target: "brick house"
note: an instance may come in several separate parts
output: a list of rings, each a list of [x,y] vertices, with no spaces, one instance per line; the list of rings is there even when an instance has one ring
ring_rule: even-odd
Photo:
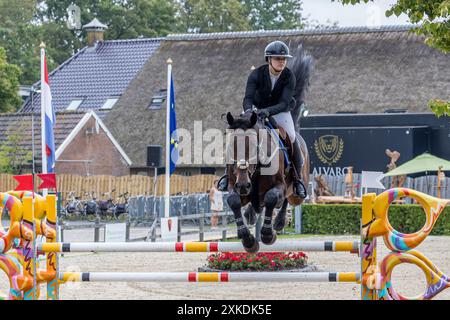
[[[59,174],[75,174],[84,176],[95,175],[112,175],[119,176],[128,174],[131,161],[103,123],[94,111],[86,112],[68,112],[56,114],[56,125],[54,130],[56,154],[56,166],[55,171]],[[8,143],[8,137],[15,134],[19,139],[19,148],[23,151],[27,149],[27,153],[32,150],[32,125],[34,121],[35,135],[35,162],[38,173],[41,165],[40,130],[40,117],[29,113],[25,114],[0,114],[0,146]],[[31,161],[22,167],[23,172],[31,171]],[[24,156],[23,153],[16,156]]]

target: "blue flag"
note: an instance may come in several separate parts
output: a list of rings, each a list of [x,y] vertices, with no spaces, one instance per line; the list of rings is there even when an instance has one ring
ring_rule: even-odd
[[[172,74],[171,75],[170,88],[169,92],[170,106],[170,138],[171,136],[170,143],[170,176],[175,171],[176,163],[178,159],[179,155],[178,144],[178,136],[176,132],[177,127],[176,124],[175,100],[174,86]]]

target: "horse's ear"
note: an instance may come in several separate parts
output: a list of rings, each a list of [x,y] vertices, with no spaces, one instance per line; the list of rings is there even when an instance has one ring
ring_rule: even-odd
[[[230,126],[233,124],[234,120],[233,116],[232,116],[231,112],[228,112],[227,115],[227,121]]]
[[[253,111],[250,119],[250,122],[252,128],[257,122],[258,118],[256,113],[254,112]]]

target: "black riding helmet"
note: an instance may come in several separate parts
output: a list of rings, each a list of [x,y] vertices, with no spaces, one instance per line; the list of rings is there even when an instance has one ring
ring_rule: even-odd
[[[272,41],[265,49],[265,59],[267,62],[269,57],[281,57],[292,58],[292,57],[289,52],[289,48],[284,42],[280,41]]]

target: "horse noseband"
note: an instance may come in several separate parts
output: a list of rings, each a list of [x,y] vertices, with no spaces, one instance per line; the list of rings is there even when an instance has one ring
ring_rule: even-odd
[[[243,159],[239,161],[237,165],[238,168],[242,170],[244,170],[248,169],[249,165],[249,163],[245,160]]]

